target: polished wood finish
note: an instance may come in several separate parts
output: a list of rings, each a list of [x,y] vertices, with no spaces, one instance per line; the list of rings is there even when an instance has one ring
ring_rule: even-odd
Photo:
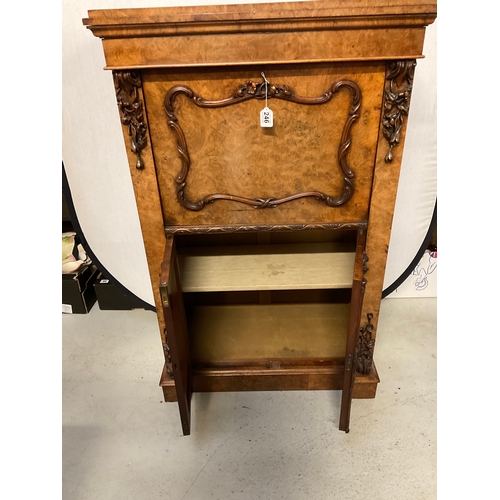
[[[269,81],[284,82],[298,95],[313,98],[325,94],[336,82],[356,80],[363,91],[363,111],[359,121],[349,122],[349,113],[353,106],[351,91],[342,87],[328,103],[312,105],[303,105],[270,97],[268,105],[274,110],[275,124],[271,130],[259,127],[259,114],[266,101],[256,99],[220,108],[200,108],[183,95],[176,99],[178,122],[186,137],[186,145],[179,148],[178,133],[170,128],[167,112],[149,113],[150,131],[155,148],[156,166],[166,226],[210,226],[279,225],[365,221],[367,217],[385,74],[385,66],[379,63],[354,65],[282,67],[268,68],[265,73]],[[233,94],[250,77],[259,78],[260,72],[250,69],[178,72],[152,70],[143,75],[143,86],[149,109],[162,109],[167,93],[183,84],[195,89],[197,95],[222,99]],[[207,204],[199,210],[190,210],[178,202],[180,182],[183,189],[183,196],[189,200],[202,200],[212,193],[225,193],[251,199],[280,199],[306,192],[323,192],[337,199],[345,190],[345,176],[339,158],[346,123],[350,123],[349,134],[349,167],[353,173],[354,191],[349,202],[332,209],[327,203],[314,197],[303,198],[280,205],[278,210],[269,206],[256,210],[254,205],[222,200]],[[184,151],[188,147],[190,154],[189,174],[184,178]]]
[[[384,131],[384,113],[381,120],[370,207],[370,213],[367,236],[366,252],[369,257],[369,270],[366,274],[367,282],[361,317],[366,324],[368,315],[373,315],[371,320],[373,341],[375,341],[385,272],[387,255],[390,239],[390,230],[392,223],[403,154],[403,148],[406,132],[407,120],[403,119],[398,130],[399,138],[399,147],[391,148]],[[384,110],[391,107],[386,101],[391,90],[392,80],[387,78],[385,83]],[[390,77],[393,72],[393,67],[389,64],[387,68],[387,77]],[[407,82],[403,82],[402,90],[407,89]],[[392,154],[390,161],[386,158],[390,150]],[[407,98],[409,107],[411,93]]]
[[[312,367],[308,365],[289,367],[283,364],[279,368],[265,367],[242,370],[237,368],[203,368],[193,369],[193,392],[235,392],[247,390],[258,391],[307,390],[342,390],[344,375],[344,369],[343,364],[334,364],[333,362],[329,365]],[[375,398],[377,386],[380,381],[375,365],[369,376],[356,376],[352,394],[353,399],[370,399]],[[170,379],[164,366],[160,382],[166,402],[173,402],[177,401],[175,390],[170,383]]]
[[[152,9],[92,10],[83,23],[103,40],[107,69],[182,67],[281,64],[301,62],[319,62],[414,59],[421,56],[425,26],[433,21],[436,15],[436,3],[402,0],[396,6],[392,0],[350,0],[336,3],[329,1],[228,6],[161,8]]]
[[[161,204],[154,161],[149,134],[149,126],[145,112],[142,112],[141,121],[145,128],[145,143],[141,151],[141,161],[148,165],[147,169],[137,167],[137,154],[132,150],[130,142],[130,125],[122,119],[122,126],[125,145],[141,228],[152,287],[156,311],[162,311],[162,303],[160,295],[160,269],[164,254],[166,242],[166,237],[163,218],[161,212]],[[161,341],[162,345],[168,345],[164,317],[162,313],[157,315]],[[135,99],[128,104],[144,103],[144,99],[142,86],[134,86]],[[118,107],[122,98],[120,94],[120,87],[116,84],[116,80],[121,78],[114,75]],[[174,382],[171,378],[169,384],[175,393]],[[129,78],[129,72],[125,72],[125,78]]]
[[[192,391],[276,390],[319,389],[343,390],[339,428],[348,432],[352,398],[374,398],[379,380],[373,358],[385,267],[416,61],[421,58],[425,29],[436,17],[436,1],[347,0],[283,3],[90,11],[83,24],[102,40],[107,68],[114,71],[116,93],[155,299],[166,364],[160,382],[166,401],[178,401],[184,433],[190,433],[190,400]],[[274,127],[261,129],[258,116],[266,103],[274,112]],[[310,245],[303,254],[292,249]],[[357,234],[355,255],[352,235]]]
[[[173,237],[167,237],[164,256],[161,267],[160,282],[160,290],[163,315],[167,331],[172,332],[168,339],[168,344],[164,345],[167,373],[174,378],[177,398],[181,418],[181,422],[184,435],[190,435],[190,418],[192,388],[191,375],[191,365],[187,324],[178,266],[175,241]]]
[[[104,38],[115,36],[129,37],[150,35],[182,35],[187,26],[191,34],[210,31],[219,24],[222,33],[231,32],[231,28],[238,32],[263,31],[263,28],[288,30],[292,27],[315,28],[349,28],[363,29],[368,26],[387,27],[392,25],[401,26],[424,26],[433,22],[436,16],[437,9],[436,2],[429,1],[401,0],[395,5],[393,0],[344,0],[343,2],[321,1],[296,2],[290,3],[284,2],[264,4],[216,5],[206,6],[142,8],[107,10],[89,10],[89,18],[83,20],[84,25],[90,27],[96,36]]]
[[[182,168],[175,178],[178,201],[183,208],[197,212],[218,201],[228,201],[240,203],[256,209],[275,208],[285,203],[312,197],[330,207],[337,207],[349,202],[354,192],[354,173],[348,163],[347,158],[352,141],[351,130],[354,123],[358,121],[361,102],[361,92],[357,83],[348,79],[335,80],[320,96],[303,96],[295,94],[293,89],[286,85],[280,86],[268,81],[263,71],[261,82],[249,80],[237,87],[228,97],[220,99],[207,99],[195,93],[192,88],[182,84],[171,86],[164,97],[164,107],[168,118],[167,125],[174,131],[177,149],[181,157]],[[187,198],[187,184],[192,162],[184,130],[179,121],[175,104],[179,96],[184,96],[197,107],[208,109],[218,109],[232,106],[252,100],[265,101],[265,106],[270,99],[286,100],[286,102],[309,106],[316,106],[330,102],[340,92],[346,90],[351,99],[337,149],[336,159],[338,164],[340,177],[344,179],[338,187],[338,192],[330,195],[320,191],[312,189],[284,196],[254,197],[223,193],[215,193],[207,194],[197,201],[192,201]],[[272,143],[277,141],[284,142],[286,147],[282,152],[290,151],[292,140],[286,141],[286,136],[298,138],[297,131],[288,127],[290,123],[299,122],[301,133],[305,124],[311,127],[311,116],[305,116],[305,121],[301,121],[298,115],[300,111],[296,106],[282,109],[282,122],[285,126],[281,131],[274,123],[272,134],[272,142],[265,143],[265,133],[268,129],[262,130],[263,134],[257,132],[257,141],[249,141],[249,132],[258,128],[252,122],[252,113],[248,124],[242,123],[241,116],[233,112],[238,118],[234,124],[230,123],[231,116],[228,116],[229,126],[234,132],[228,136],[234,136],[235,126],[240,130],[245,130],[245,141],[251,144],[245,153],[234,158],[236,164],[230,165],[231,171],[236,170],[235,166],[245,161],[250,166],[256,166],[251,153],[257,150],[258,161],[268,169],[273,162],[265,153],[272,150]],[[321,146],[323,151],[330,142],[331,125],[328,129],[329,135]],[[320,119],[313,123],[316,134],[320,129]],[[218,120],[217,132],[221,138],[227,135],[220,132],[221,120]],[[335,155],[321,159],[331,162]],[[318,166],[320,158],[312,163]],[[292,145],[298,146],[295,140]],[[295,147],[291,153],[296,153]],[[230,172],[224,172],[225,177]],[[252,176],[250,170],[247,175]],[[314,116],[318,118],[318,112]]]
[[[356,347],[359,336],[359,331],[360,317],[365,287],[363,282],[364,270],[364,253],[366,242],[366,231],[361,229],[358,233],[354,267],[354,272],[352,288],[351,303],[347,340],[345,346],[345,355],[340,420],[339,429],[348,433],[349,429],[350,415],[352,396],[356,374],[356,368],[357,356]]]

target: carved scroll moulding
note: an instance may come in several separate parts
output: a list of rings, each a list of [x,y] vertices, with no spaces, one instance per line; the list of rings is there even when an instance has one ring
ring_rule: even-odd
[[[351,129],[354,123],[358,120],[361,103],[361,91],[358,85],[350,80],[339,80],[331,85],[327,92],[318,97],[305,97],[296,95],[287,85],[276,85],[272,83],[249,81],[237,87],[233,93],[226,98],[218,100],[208,100],[198,95],[189,87],[185,85],[175,85],[165,94],[164,105],[167,117],[167,123],[174,135],[178,152],[181,162],[181,169],[175,178],[177,197],[180,204],[185,208],[192,211],[200,211],[209,204],[223,200],[241,203],[257,209],[264,208],[275,208],[282,204],[305,198],[313,198],[331,207],[341,206],[350,200],[354,192],[354,173],[348,164],[347,159],[348,153],[351,146]],[[265,101],[267,93],[267,99],[279,99],[302,105],[318,105],[326,103],[332,100],[336,94],[342,90],[347,91],[351,98],[351,104],[343,128],[336,159],[332,159],[332,170],[336,162],[343,178],[343,185],[340,195],[335,196],[329,195],[318,190],[306,191],[280,197],[251,197],[225,193],[215,193],[209,194],[195,201],[191,201],[187,194],[190,168],[193,168],[185,133],[176,114],[176,106],[181,106],[176,101],[179,96],[183,96],[187,98],[199,108],[219,108],[231,106],[253,99]]]

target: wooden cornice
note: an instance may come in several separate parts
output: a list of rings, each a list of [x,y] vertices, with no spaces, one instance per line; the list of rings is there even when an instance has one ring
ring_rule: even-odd
[[[417,0],[389,0],[337,0],[333,1],[289,2],[212,6],[93,10],[89,11],[89,17],[82,22],[95,36],[102,37],[107,69],[115,70],[128,69],[163,68],[280,64],[301,62],[310,63],[354,61],[419,59],[422,55],[425,26],[433,22],[436,16],[436,3],[428,0],[424,3]]]
[[[206,6],[94,10],[89,11],[89,17],[83,20],[83,24],[97,36],[103,38],[146,37],[224,33],[249,33],[261,31],[269,32],[315,30],[355,29],[405,27],[423,27],[433,22],[437,13],[436,2],[420,2],[416,0],[399,0],[396,6],[392,0],[346,0],[337,1],[285,2],[266,4],[253,4]]]

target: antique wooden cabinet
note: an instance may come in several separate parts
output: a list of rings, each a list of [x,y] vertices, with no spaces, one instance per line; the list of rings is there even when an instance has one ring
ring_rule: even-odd
[[[373,358],[384,273],[416,62],[422,55],[425,27],[436,18],[436,2],[415,0],[349,0],[197,7],[91,10],[84,24],[102,39],[107,69],[112,71],[154,294],[165,361],[160,383],[167,401],[178,401],[184,435],[190,432],[191,394],[198,391],[218,391],[331,389],[342,391],[339,428],[348,432],[351,398],[374,398],[379,380]]]

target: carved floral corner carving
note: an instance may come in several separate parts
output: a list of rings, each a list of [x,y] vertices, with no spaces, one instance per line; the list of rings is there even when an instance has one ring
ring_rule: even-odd
[[[391,62],[388,67],[386,78],[386,83],[384,105],[384,113],[382,118],[383,134],[389,145],[389,149],[385,157],[385,162],[391,162],[393,158],[393,148],[399,144],[404,118],[408,116],[413,85],[413,80],[416,63],[415,59],[414,60],[402,61]]]
[[[360,333],[355,350],[355,362],[354,360],[355,371],[361,374],[366,375],[370,374],[373,364],[373,353],[375,340],[373,337],[373,332],[374,326],[370,323],[373,318],[373,313],[367,313],[367,322],[360,329]]]
[[[144,169],[144,163],[140,153],[147,144],[146,127],[144,116],[144,107],[142,102],[139,98],[138,90],[142,85],[140,74],[132,71],[114,71],[113,74],[116,97],[121,123],[127,126],[131,144],[131,151],[136,154],[137,159],[136,164],[136,169]]]
[[[279,86],[267,81],[259,82],[249,81],[239,86],[229,97],[219,100],[207,100],[196,94],[190,87],[183,85],[175,85],[166,94],[164,100],[164,106],[167,116],[167,124],[176,136],[177,149],[182,163],[181,170],[175,180],[178,200],[183,207],[192,211],[200,211],[208,204],[221,200],[233,201],[249,205],[255,208],[274,208],[284,203],[303,198],[312,197],[331,207],[341,206],[350,200],[354,192],[354,174],[347,162],[347,156],[351,143],[351,127],[358,120],[361,103],[361,90],[355,82],[348,80],[340,80],[336,82],[322,95],[318,97],[305,97],[295,95],[287,85]],[[233,105],[251,99],[283,99],[296,103],[306,105],[315,105],[327,103],[342,89],[346,89],[350,93],[352,101],[343,130],[337,156],[337,160],[344,178],[342,191],[339,197],[331,196],[319,191],[303,192],[284,197],[251,198],[230,194],[217,193],[208,195],[198,201],[192,201],[187,198],[186,189],[191,162],[185,135],[175,113],[174,104],[178,95],[184,95],[200,108],[218,108]]]
[[[260,82],[259,83],[249,80],[246,84],[240,85],[236,90],[233,95],[234,98],[239,98],[247,96],[260,99],[265,99],[267,91],[267,98],[277,97],[281,96],[285,98],[292,98],[293,94],[290,88],[287,85],[279,86],[269,83],[266,86],[266,81]]]

